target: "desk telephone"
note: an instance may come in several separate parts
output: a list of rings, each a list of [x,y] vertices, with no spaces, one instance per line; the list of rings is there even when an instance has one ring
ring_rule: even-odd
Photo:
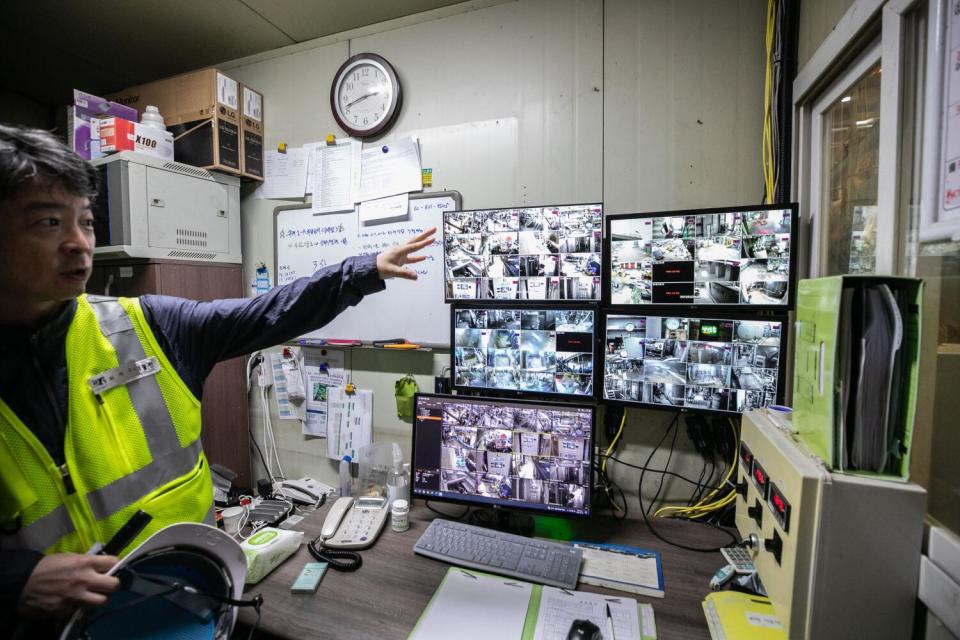
[[[323,547],[335,549],[363,549],[372,546],[383,527],[389,514],[387,498],[375,496],[367,496],[355,499],[350,497],[339,498],[332,506],[324,521],[320,536],[323,542]]]

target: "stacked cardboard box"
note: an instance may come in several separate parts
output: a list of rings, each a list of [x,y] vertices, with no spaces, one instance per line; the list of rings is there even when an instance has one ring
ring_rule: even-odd
[[[249,87],[241,84],[240,118],[241,122],[241,173],[245,177],[262,180],[264,167],[263,152],[263,116],[263,95]]]
[[[140,109],[148,105],[156,105],[163,116],[167,127],[175,137],[175,159],[179,162],[235,174],[241,174],[239,84],[218,69],[205,69],[125,89],[109,96],[114,101]]]

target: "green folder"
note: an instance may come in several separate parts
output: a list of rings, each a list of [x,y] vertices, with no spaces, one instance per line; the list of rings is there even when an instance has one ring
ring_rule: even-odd
[[[916,409],[923,283],[918,279],[880,276],[837,276],[801,281],[798,288],[793,399],[793,424],[801,440],[834,471],[907,481],[909,474],[909,455]]]

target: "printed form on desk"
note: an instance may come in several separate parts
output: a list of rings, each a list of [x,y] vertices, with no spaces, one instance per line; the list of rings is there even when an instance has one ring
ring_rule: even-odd
[[[425,609],[410,635],[408,640],[487,640],[504,638],[526,640],[565,640],[575,619],[588,619],[599,627],[607,638],[607,609],[609,605],[616,640],[657,640],[651,605],[638,603],[632,598],[565,590],[452,566]]]

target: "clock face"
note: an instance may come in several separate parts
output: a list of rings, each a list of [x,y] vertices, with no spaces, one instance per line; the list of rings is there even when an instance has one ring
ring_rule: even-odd
[[[331,89],[331,105],[335,118],[342,128],[353,136],[368,137],[382,132],[390,125],[399,111],[400,101],[400,86],[395,72],[386,60],[374,54],[359,54],[350,58],[341,68],[336,75]]]

